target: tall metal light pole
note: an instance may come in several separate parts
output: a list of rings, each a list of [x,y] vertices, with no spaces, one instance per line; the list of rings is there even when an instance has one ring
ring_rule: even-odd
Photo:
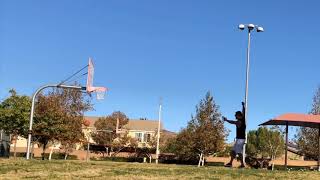
[[[158,164],[160,151],[159,149],[160,137],[161,122],[161,118],[162,104],[162,98],[160,98],[159,109],[159,117],[158,124],[157,139],[156,154],[156,164]]]
[[[251,24],[240,24],[239,27],[240,30],[248,29],[248,41],[247,52],[246,69],[246,76],[245,93],[245,107],[246,111],[245,112],[245,124],[247,124],[248,118],[248,93],[249,79],[250,61],[250,55],[251,37],[251,32],[255,30],[257,31],[255,32],[264,32],[264,31],[263,27],[257,25]],[[243,162],[245,162],[245,146],[244,144],[243,151]],[[247,142],[247,136],[245,142],[246,144]]]

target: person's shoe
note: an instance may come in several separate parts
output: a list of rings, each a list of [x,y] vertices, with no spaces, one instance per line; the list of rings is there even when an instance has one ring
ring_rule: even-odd
[[[232,167],[232,164],[230,163],[228,163],[223,166],[225,167]]]

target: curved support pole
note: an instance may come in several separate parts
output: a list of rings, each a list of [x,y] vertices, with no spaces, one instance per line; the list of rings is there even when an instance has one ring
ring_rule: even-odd
[[[36,96],[40,93],[43,89],[51,87],[64,88],[69,88],[73,89],[86,90],[86,87],[74,86],[70,86],[58,84],[48,84],[50,85],[45,85],[36,90],[34,94],[33,93],[32,102],[31,111],[30,115],[29,128],[28,134],[27,149],[26,158],[27,160],[30,159],[30,150],[32,135],[32,129],[34,113],[34,109]]]

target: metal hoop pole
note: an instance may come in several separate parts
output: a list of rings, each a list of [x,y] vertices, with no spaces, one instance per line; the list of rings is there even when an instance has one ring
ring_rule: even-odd
[[[34,94],[33,93],[32,102],[31,111],[30,115],[29,126],[28,136],[27,147],[26,159],[29,160],[30,158],[30,150],[32,135],[32,129],[34,113],[35,100],[37,95],[44,89],[50,87],[65,88],[76,89],[83,90],[87,89],[85,87],[75,86],[62,85],[56,84],[48,84],[50,85],[45,85],[36,90]]]

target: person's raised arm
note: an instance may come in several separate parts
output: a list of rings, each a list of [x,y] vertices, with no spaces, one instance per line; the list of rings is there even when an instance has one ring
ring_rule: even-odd
[[[239,121],[228,120],[227,118],[223,116],[223,118],[222,116],[223,121],[229,122],[227,123],[238,125],[239,123]]]
[[[245,114],[246,116],[245,112],[246,114],[246,109],[245,104],[246,103],[242,102],[242,113],[245,120]]]

